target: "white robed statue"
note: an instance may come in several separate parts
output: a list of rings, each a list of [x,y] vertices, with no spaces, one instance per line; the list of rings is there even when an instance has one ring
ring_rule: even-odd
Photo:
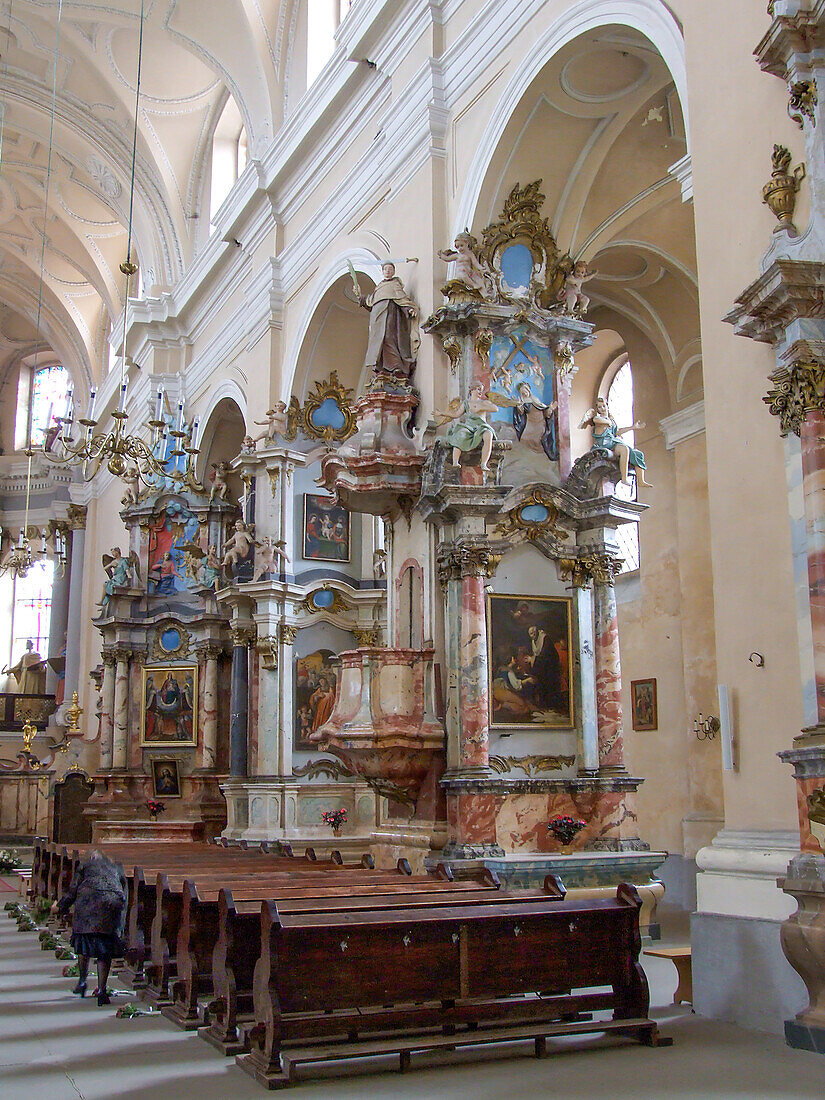
[[[396,276],[394,264],[387,262],[382,267],[383,278],[368,296],[359,296],[360,305],[370,311],[369,340],[365,363],[377,375],[386,374],[409,378],[414,370],[420,343],[417,306],[407,293],[400,279]]]

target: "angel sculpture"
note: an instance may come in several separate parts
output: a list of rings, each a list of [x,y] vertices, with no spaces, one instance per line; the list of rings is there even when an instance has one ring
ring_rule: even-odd
[[[122,479],[126,485],[126,489],[121,501],[123,505],[128,506],[133,505],[138,503],[140,494],[140,476],[137,466],[131,466],[122,474]]]
[[[251,550],[256,544],[253,532],[254,524],[247,524],[239,518],[234,525],[234,532],[224,545],[224,555],[222,561],[222,567],[228,570],[231,566],[233,570],[240,562],[247,558]]]
[[[596,400],[596,407],[588,410],[579,425],[580,430],[591,426],[593,430],[593,450],[601,449],[606,450],[614,457],[618,459],[621,477],[625,484],[629,484],[629,473],[631,468],[636,472],[639,483],[648,487],[653,487],[645,479],[646,464],[643,452],[630,446],[623,441],[622,436],[631,431],[645,428],[644,422],[639,421],[627,427],[619,428],[609,412],[606,400],[601,397]]]
[[[289,557],[284,548],[286,544],[284,540],[276,541],[266,535],[259,544],[258,542],[257,569],[252,581],[256,582],[276,572],[275,559],[278,558],[285,563],[289,563]]]
[[[266,426],[266,431],[255,438],[256,442],[265,439],[267,444],[272,444],[277,434],[285,437],[288,430],[288,416],[286,402],[279,401],[266,413],[267,421],[254,421],[255,426]]]
[[[476,241],[467,229],[456,237],[453,249],[438,250],[437,256],[444,261],[455,263],[455,280],[463,283],[469,288],[476,291],[484,297],[490,297],[490,284],[491,276],[489,271],[479,260],[472,249]]]
[[[136,553],[132,550],[127,557],[122,554],[120,548],[115,545],[109,554],[102,554],[102,563],[108,579],[104,584],[104,591],[103,596],[98,606],[105,607],[117,589],[131,587],[134,580],[140,581],[139,561]]]
[[[229,464],[224,461],[212,464],[214,471],[210,493],[210,503],[216,497],[222,500],[227,500],[228,488],[227,476],[229,472]]]
[[[442,412],[436,411],[434,415],[438,426],[451,423],[446,435],[446,441],[452,448],[452,466],[459,466],[461,452],[471,452],[479,446],[482,446],[481,467],[482,471],[488,471],[495,433],[492,427],[484,418],[483,414],[496,411],[506,399],[497,394],[492,394],[485,391],[483,383],[475,382],[469,388],[466,401],[456,397],[450,402],[446,411]]]
[[[590,269],[585,261],[577,261],[565,279],[563,287],[558,293],[558,300],[564,303],[563,313],[572,316],[585,316],[590,304],[590,298],[583,293],[583,284],[593,278],[597,273],[594,269]]]

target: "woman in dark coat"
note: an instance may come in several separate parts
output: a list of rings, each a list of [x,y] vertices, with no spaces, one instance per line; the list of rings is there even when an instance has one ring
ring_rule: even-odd
[[[112,958],[123,956],[127,898],[127,884],[123,869],[95,850],[79,868],[68,893],[55,903],[52,909],[64,917],[73,906],[71,945],[78,956],[79,980],[73,992],[85,997],[89,960],[92,956],[97,960],[98,982],[98,1005],[110,1004],[107,984]]]

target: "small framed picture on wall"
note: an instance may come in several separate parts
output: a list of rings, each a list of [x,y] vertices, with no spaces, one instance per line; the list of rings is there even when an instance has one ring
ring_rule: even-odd
[[[634,731],[649,731],[658,729],[657,682],[655,678],[631,681],[631,693],[632,727]]]
[[[153,759],[151,763],[153,786],[153,793],[155,797],[181,797],[180,780],[177,759]]]

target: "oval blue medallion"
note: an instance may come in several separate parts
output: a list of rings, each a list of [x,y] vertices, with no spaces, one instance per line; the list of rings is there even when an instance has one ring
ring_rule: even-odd
[[[336,400],[328,396],[311,414],[311,419],[313,426],[319,429],[330,427],[334,429],[339,429],[343,427],[346,419]]]
[[[548,518],[549,512],[544,505],[536,503],[524,506],[520,511],[520,517],[524,522],[533,523],[542,523]]]
[[[327,608],[331,607],[334,601],[334,592],[330,590],[319,590],[313,594],[312,599],[313,606],[320,608]]]
[[[178,649],[181,644],[181,635],[178,629],[172,628],[166,628],[161,635],[160,642],[163,649],[167,652],[171,652]]]
[[[529,248],[523,244],[514,244],[505,249],[501,256],[500,265],[504,283],[512,291],[519,293],[526,293],[531,281],[533,270],[533,258]]]

